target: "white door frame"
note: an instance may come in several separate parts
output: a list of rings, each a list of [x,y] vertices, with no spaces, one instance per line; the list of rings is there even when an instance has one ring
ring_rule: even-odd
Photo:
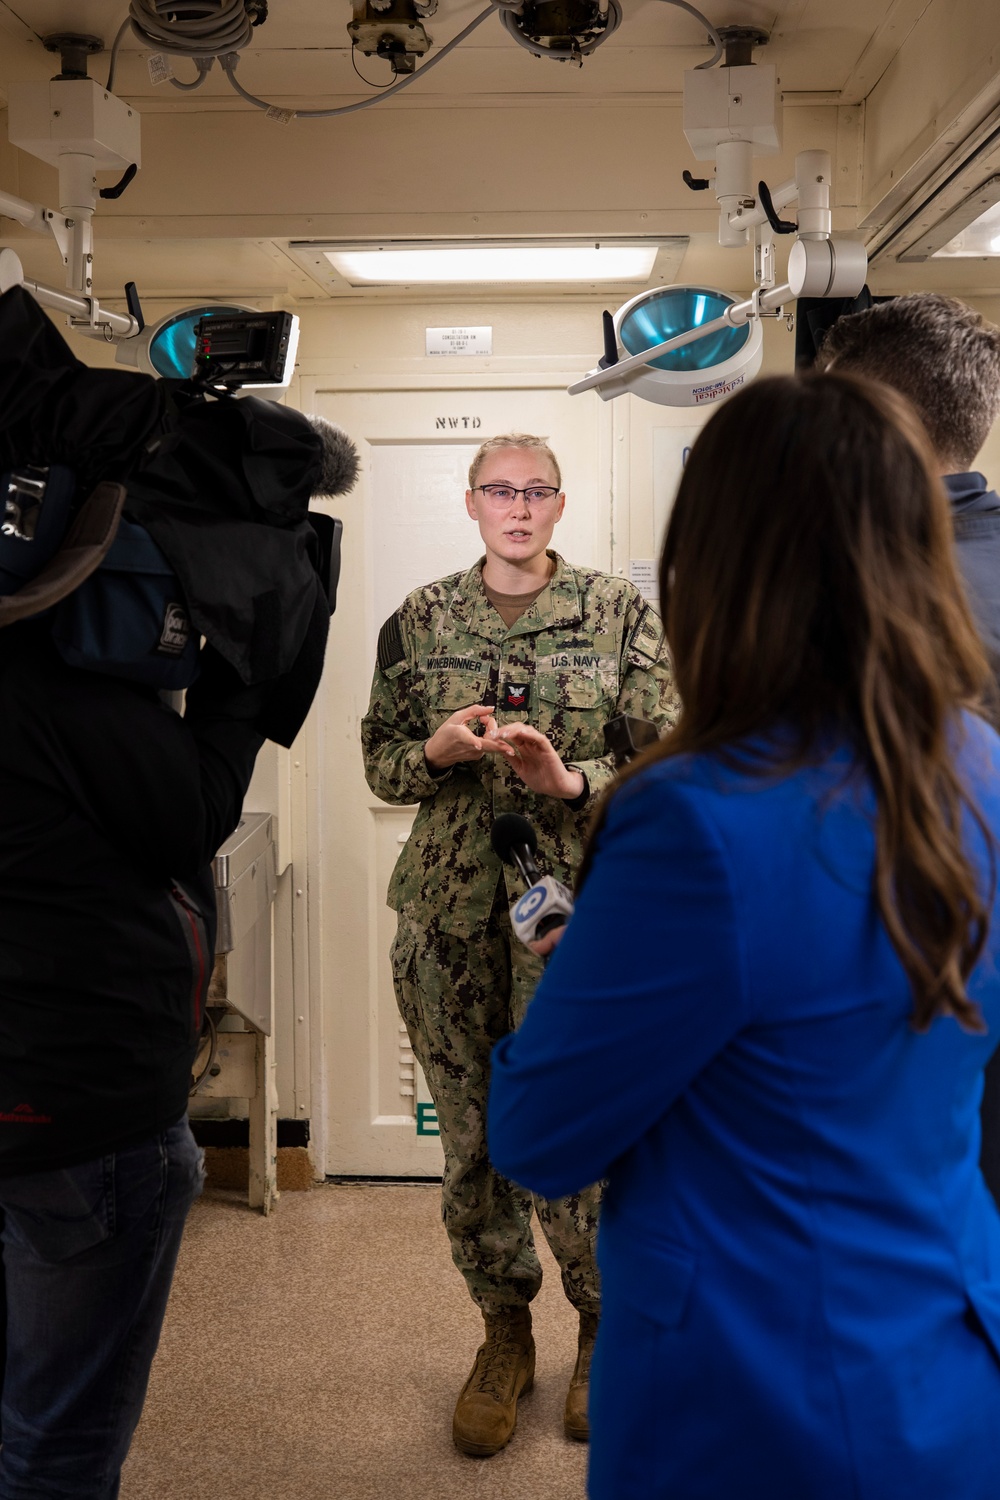
[[[302,1018],[296,1026],[297,1058],[303,1045],[308,1051],[312,1156],[321,1170],[329,1155],[330,1134],[327,1047],[328,1000],[322,950],[323,895],[320,877],[322,850],[322,794],[317,775],[308,772],[323,765],[322,727],[313,713],[303,737],[302,754],[306,762],[303,792],[292,800],[292,845],[306,869],[296,872],[293,914],[295,949],[305,960],[296,966],[294,1004],[295,1015]],[[383,392],[389,400],[392,394],[440,391],[471,394],[478,390],[545,391],[563,390],[579,376],[579,369],[557,361],[491,359],[489,369],[464,370],[442,360],[442,368],[414,370],[411,361],[380,362],[369,367],[352,360],[337,359],[304,361],[289,397],[304,412],[313,410],[318,397]],[[596,401],[595,420],[600,423],[599,446],[601,471],[610,477],[607,511],[610,522],[609,553],[613,570],[622,571],[628,556],[628,466],[620,456],[627,451],[628,416],[625,402],[605,403]],[[336,651],[336,616],[331,632],[331,649]],[[346,557],[350,558],[350,536],[345,537]]]

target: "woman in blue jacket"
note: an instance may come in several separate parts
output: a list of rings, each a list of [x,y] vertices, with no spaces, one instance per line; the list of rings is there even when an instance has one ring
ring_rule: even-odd
[[[604,1306],[591,1385],[591,1497],[613,1500],[993,1500],[1000,1485],[1000,1219],[978,1171],[980,1080],[1000,1023],[995,847],[1000,830],[1000,742],[974,710],[989,673],[956,577],[945,501],[926,439],[910,407],[889,390],[847,376],[767,379],[736,395],[711,420],[691,453],[668,531],[659,574],[664,616],[684,708],[680,722],[611,796],[590,853],[576,912],[519,1029],[494,1051],[489,1147],[497,1170],[547,1198],[608,1178],[599,1247]]]

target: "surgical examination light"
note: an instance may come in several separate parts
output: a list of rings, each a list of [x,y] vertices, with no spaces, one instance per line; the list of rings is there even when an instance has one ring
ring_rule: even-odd
[[[771,190],[753,170],[754,157],[780,151],[780,118],[775,67],[753,64],[751,49],[767,41],[767,34],[745,26],[718,29],[726,49],[725,66],[687,70],[684,83],[684,132],[696,161],[715,160],[715,179],[682,175],[693,191],[714,190],[719,207],[719,243],[724,247],[754,246],[754,292],[744,300],[701,286],[675,286],[644,291],[604,318],[604,354],[597,367],[569,388],[571,395],[595,388],[605,401],[629,392],[659,404],[685,407],[711,404],[755,376],[762,360],[762,318],[784,316],[786,304],[800,297],[853,298],[863,289],[868,255],[859,241],[833,236],[831,205],[832,164],[828,151],[806,150],[796,156],[794,177]],[[785,282],[776,285],[774,237],[794,233]],[[779,215],[794,206],[794,221]]]

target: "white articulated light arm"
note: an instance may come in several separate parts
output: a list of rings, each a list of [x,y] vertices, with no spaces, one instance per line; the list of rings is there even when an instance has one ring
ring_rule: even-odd
[[[830,190],[831,166],[829,152],[808,150],[797,155],[795,179],[780,185],[770,197],[774,212],[798,200],[796,240],[789,255],[787,283],[770,287],[762,268],[772,259],[759,257],[756,272],[758,287],[749,299],[729,305],[721,316],[675,335],[644,350],[591,370],[584,378],[567,388],[574,395],[595,388],[608,400],[629,390],[629,378],[666,354],[725,329],[738,327],[767,314],[775,315],[785,302],[801,297],[855,297],[864,284],[868,256],[859,241],[834,240],[831,229]],[[770,224],[770,217],[757,197],[752,204],[745,200],[731,208],[720,231],[720,240],[746,244],[749,232]],[[731,196],[723,193],[720,202]]]
[[[758,198],[752,208],[742,208],[731,214],[729,220],[734,229],[749,230],[768,222],[767,213]],[[798,183],[794,177],[771,191],[772,206],[777,211],[795,202],[798,195]]]
[[[93,217],[98,197],[95,172],[125,169],[125,176],[115,191],[105,190],[104,196],[114,196],[133,176],[139,159],[139,119],[134,110],[86,76],[60,76],[49,81],[15,84],[10,92],[9,129],[10,142],[59,170],[59,211],[0,192],[0,214],[35,232],[53,235],[66,269],[66,289],[58,289],[25,277],[20,259],[12,249],[0,250],[0,292],[20,284],[44,306],[66,314],[71,327],[82,334],[111,341],[135,336],[143,329],[134,292],[128,292],[130,312],[124,315],[103,310],[93,292]]]
[[[140,320],[130,314],[123,315],[102,309],[96,298],[48,286],[25,276],[20,259],[11,248],[0,249],[0,294],[20,284],[43,306],[66,314],[72,326],[82,333],[107,339],[135,337],[141,330]],[[39,228],[43,233],[48,226],[36,224],[11,211],[11,206],[21,202],[0,192],[0,215],[13,218],[31,228]],[[48,215],[50,211],[35,205],[22,205]]]
[[[31,203],[0,191],[0,216],[6,216],[18,222],[24,227],[44,234],[50,227],[48,220],[51,216],[50,211],[40,205]]]

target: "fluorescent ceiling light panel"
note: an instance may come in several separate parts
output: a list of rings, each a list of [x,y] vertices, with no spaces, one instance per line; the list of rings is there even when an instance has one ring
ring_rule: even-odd
[[[1000,254],[1000,173],[982,182],[971,192],[960,182],[948,185],[950,203],[946,208],[945,191],[940,192],[915,216],[907,236],[915,231],[917,237],[895,257],[900,262],[925,262],[932,258],[986,258]]]
[[[336,271],[352,285],[420,284],[437,283],[542,283],[614,281],[648,281],[659,247],[654,244],[570,244],[566,245],[484,245],[367,249],[327,249],[323,252]]]
[[[962,258],[991,256],[1000,254],[1000,203],[996,203],[976,218],[934,253],[934,258]]]

